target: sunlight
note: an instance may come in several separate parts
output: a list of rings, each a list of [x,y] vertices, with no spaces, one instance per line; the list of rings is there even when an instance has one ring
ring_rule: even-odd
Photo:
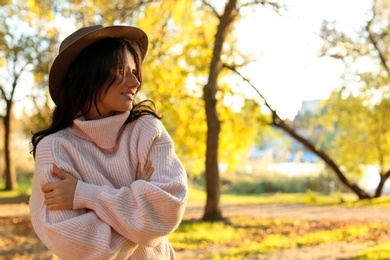
[[[326,99],[332,90],[341,85],[340,77],[344,70],[343,64],[335,59],[318,57],[319,51],[322,45],[322,40],[319,36],[322,20],[337,21],[337,27],[351,34],[365,24],[370,5],[370,1],[354,1],[350,0],[338,1],[324,1],[294,0],[287,4],[288,13],[284,12],[282,16],[263,8],[250,9],[245,12],[244,17],[236,27],[236,34],[239,40],[238,45],[247,55],[257,60],[243,70],[244,76],[248,77],[282,118],[293,119],[304,100]],[[349,7],[353,5],[353,10]]]

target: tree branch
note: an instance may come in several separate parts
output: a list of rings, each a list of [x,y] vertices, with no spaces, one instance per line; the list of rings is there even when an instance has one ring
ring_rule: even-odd
[[[224,67],[232,71],[242,78],[243,80],[249,84],[252,88],[260,97],[263,101],[264,103],[271,112],[276,114],[276,112],[270,105],[264,97],[259,91],[251,82],[250,80],[246,78],[238,71],[237,72],[236,66],[229,65],[225,64],[223,64],[223,68]],[[275,115],[278,117],[280,116]]]
[[[390,168],[383,176],[383,177],[386,181],[390,176]]]
[[[379,47],[377,39],[375,39],[374,34],[370,31],[371,25],[372,23],[375,18],[376,14],[375,10],[375,6],[371,9],[373,10],[373,15],[371,19],[371,20],[368,21],[366,26],[366,30],[369,36],[369,39],[373,45],[378,54],[382,65],[389,75],[390,75],[390,70],[387,64],[387,63],[386,59]],[[374,0],[374,5],[375,5],[375,1]]]
[[[351,182],[347,179],[334,160],[333,160],[323,151],[316,148],[315,145],[295,131],[292,127],[288,126],[278,115],[275,110],[272,109],[263,96],[251,82],[240,73],[232,66],[224,65],[224,67],[230,69],[238,75],[254,89],[264,101],[265,105],[269,108],[272,113],[272,125],[282,129],[292,137],[318,156],[320,158],[333,170],[341,182],[355,192],[356,195],[358,195],[359,199],[366,199],[370,198],[369,194],[368,194],[357,185]]]
[[[6,103],[9,102],[5,94],[5,92],[2,85],[0,85],[0,97],[5,100]],[[0,114],[0,119],[4,120],[5,117],[3,117],[5,116]]]
[[[218,19],[221,19],[221,15],[219,15],[215,8],[209,3],[205,0],[202,0],[203,4],[210,8],[211,8],[212,12],[215,14]]]
[[[268,0],[253,0],[255,1],[244,3],[237,9],[239,10],[244,7],[245,7],[258,4],[266,5],[270,5],[270,6],[274,7],[275,10],[279,10],[280,9],[280,5],[276,3],[267,1]]]
[[[17,73],[16,69],[16,65],[17,59],[16,57],[14,61],[14,79],[12,83],[12,87],[10,95],[9,100],[12,101],[16,90],[19,79],[21,75],[24,71],[25,66],[22,66],[20,70]]]
[[[8,100],[5,93],[4,89],[2,85],[0,85],[0,97],[6,101],[8,101]]]

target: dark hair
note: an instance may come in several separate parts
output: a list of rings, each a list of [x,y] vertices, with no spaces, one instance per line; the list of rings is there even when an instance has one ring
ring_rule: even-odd
[[[124,64],[124,53],[126,49],[133,55],[136,66],[137,72],[136,76],[140,83],[137,94],[142,85],[142,71],[140,53],[137,45],[124,39],[108,38],[99,41],[86,48],[77,58],[70,67],[59,93],[56,106],[53,112],[51,125],[45,129],[32,134],[32,153],[34,157],[38,143],[45,137],[72,125],[74,119],[82,115],[80,111],[85,111],[84,114],[88,112],[94,105],[98,112],[97,102],[101,94],[104,94],[117,79],[117,72],[112,69]],[[138,103],[134,102],[133,108],[125,124],[129,123],[144,115],[152,115],[159,119],[163,118],[157,114],[154,103],[150,100],[145,100]]]

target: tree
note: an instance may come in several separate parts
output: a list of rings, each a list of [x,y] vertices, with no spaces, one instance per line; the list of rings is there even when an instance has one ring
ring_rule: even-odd
[[[143,88],[141,92],[142,98],[147,97],[153,100],[164,116],[164,121],[177,145],[177,150],[191,176],[197,176],[204,168],[206,145],[206,132],[207,126],[202,97],[204,93],[202,89],[209,73],[209,67],[205,60],[210,60],[214,44],[213,39],[217,25],[215,18],[209,10],[195,1],[187,1],[182,0],[174,2],[164,1],[142,1],[142,6],[133,3],[136,9],[115,10],[115,5],[110,2],[95,2],[95,13],[90,14],[104,24],[119,23],[131,24],[141,27],[149,36],[149,48],[145,63]],[[229,145],[243,143],[240,139],[240,134],[236,129],[234,139],[232,132],[226,131],[231,141]],[[224,105],[219,101],[221,112],[225,113],[226,123],[234,117],[234,113],[229,114],[228,109],[224,109]],[[221,96],[221,100],[226,95],[235,94],[226,90]],[[225,162],[230,162],[232,157],[237,155],[226,156]],[[108,14],[108,10],[117,14],[113,16]],[[115,20],[107,20],[107,17],[115,17]],[[79,20],[80,25],[88,22]],[[229,86],[221,86],[227,90]],[[246,130],[255,128],[248,126]]]
[[[289,125],[285,120],[281,119],[276,110],[273,109],[267,101],[265,97],[261,94],[248,78],[244,77],[238,70],[233,67],[226,67],[233,71],[238,75],[256,91],[261,99],[265,105],[270,111],[272,116],[269,124],[274,127],[280,128],[281,129],[309,150],[314,153],[320,158],[331,168],[342,183],[352,191],[361,199],[365,199],[370,198],[370,195],[368,194],[355,183],[351,182],[346,176],[342,170],[340,165],[336,163],[334,159],[325,151],[321,150],[314,142],[298,133],[293,126]]]
[[[0,88],[0,99],[3,103],[5,108],[0,117],[2,118],[4,127],[4,144],[5,166],[4,173],[6,181],[5,190],[14,190],[17,186],[16,172],[13,161],[11,139],[11,133],[12,129],[11,125],[14,105],[18,100],[16,97],[17,90],[26,83],[22,81],[23,76],[31,72],[36,78],[42,80],[42,72],[46,70],[44,61],[49,59],[44,55],[46,49],[50,49],[51,44],[47,40],[50,33],[47,29],[43,29],[39,25],[40,20],[31,18],[35,14],[32,12],[30,16],[26,16],[23,22],[19,16],[22,13],[28,13],[28,11],[34,11],[26,2],[14,2],[8,6],[3,6],[0,13],[1,26],[0,41],[0,53],[5,69],[7,77],[1,79]],[[37,32],[32,32],[31,22],[34,26]],[[49,28],[47,23],[45,23],[45,28]],[[24,28],[25,30],[19,29]]]
[[[364,26],[354,34],[341,31],[337,29],[337,23],[324,22],[322,33],[324,41],[323,54],[343,61],[347,70],[344,76],[345,82],[343,87],[334,91],[325,104],[327,108],[327,113],[323,123],[328,129],[337,131],[332,152],[336,158],[340,158],[346,168],[347,172],[358,174],[362,165],[371,164],[378,165],[380,180],[373,197],[381,196],[384,184],[390,176],[390,133],[389,129],[390,78],[389,62],[390,54],[388,47],[390,40],[388,15],[390,8],[388,1],[374,0],[372,6],[371,15]],[[358,65],[364,62],[365,66]]]
[[[140,99],[149,98],[153,100],[164,116],[164,123],[175,141],[176,149],[186,168],[190,177],[199,176],[205,169],[207,124],[203,96],[203,88],[209,76],[212,51],[215,44],[214,37],[217,30],[218,19],[213,14],[212,9],[196,1],[137,1],[129,1],[129,8],[124,8],[111,1],[77,1],[70,1],[70,6],[64,5],[60,10],[63,15],[76,22],[77,26],[100,22],[106,25],[126,23],[138,26],[145,30],[149,37],[149,48],[144,67],[144,79]],[[216,104],[221,123],[220,144],[224,151],[219,154],[221,162],[227,163],[232,168],[240,162],[239,157],[245,155],[251,141],[257,133],[256,117],[251,116],[251,112],[259,109],[239,93],[233,90],[231,83],[223,82],[219,80],[218,89],[215,93],[218,100]],[[228,96],[241,99],[240,111],[233,111],[231,107],[225,100]],[[231,47],[228,52],[226,48],[220,54],[229,54],[232,58]],[[221,78],[226,76],[218,72]],[[215,184],[219,189],[219,182]],[[224,37],[232,35],[227,33]]]
[[[214,39],[211,60],[209,64],[209,73],[207,82],[204,88],[204,93],[203,97],[205,102],[205,108],[207,124],[207,136],[206,159],[205,165],[206,185],[207,200],[203,220],[212,221],[223,219],[222,213],[220,207],[220,185],[219,162],[219,151],[221,124],[217,107],[218,101],[217,94],[220,88],[220,79],[222,70],[226,61],[221,58],[224,53],[224,48],[227,38],[232,31],[234,23],[239,16],[240,8],[251,5],[258,4],[269,5],[277,9],[280,7],[277,4],[266,1],[256,1],[239,4],[237,0],[228,0],[225,5],[223,13],[219,14],[217,10],[207,1],[203,0],[203,4],[211,8],[218,21],[217,28]],[[229,64],[230,67],[235,67],[237,64]]]
[[[390,151],[389,139],[390,137],[390,131],[388,127],[390,122],[388,115],[390,110],[389,99],[383,99],[378,103],[369,105],[368,98],[363,94],[356,96],[347,93],[349,91],[335,90],[326,102],[327,112],[322,118],[322,125],[326,126],[329,130],[335,132],[335,137],[332,141],[329,151],[334,157],[339,159],[343,164],[346,174],[349,174],[351,179],[361,175],[365,165],[373,164],[378,166],[380,179],[373,197],[380,197],[389,172],[389,162],[388,155]]]
[[[214,36],[216,32],[217,22],[209,8],[186,1],[176,1],[175,4],[163,2],[160,6],[149,6],[143,14],[143,18],[138,20],[140,27],[145,29],[150,37],[151,44],[144,69],[145,71],[144,88],[142,92],[154,101],[164,114],[164,121],[176,144],[178,153],[191,177],[197,178],[204,169],[206,157],[206,135],[207,131],[206,118],[203,97],[203,87],[209,75],[209,61],[211,57],[214,44]],[[232,168],[239,163],[238,157],[245,155],[251,136],[255,136],[257,130],[256,117],[248,118],[233,112],[231,105],[223,103],[224,97],[231,96],[238,98],[239,94],[233,92],[231,84],[220,82],[218,90],[219,101],[217,107],[222,122],[220,140],[224,152],[219,154],[220,162],[228,164]],[[249,106],[242,107],[242,111],[253,108]]]
[[[361,33],[351,36],[343,32],[337,32],[334,23],[325,22],[322,33],[324,40],[323,54],[332,57],[343,60],[346,65],[345,79],[357,79],[352,75],[358,75],[360,86],[349,90],[346,86],[334,92],[326,103],[324,109],[325,113],[316,124],[322,123],[322,127],[328,127],[334,137],[333,149],[322,150],[327,147],[302,136],[287,122],[282,120],[252,83],[246,78],[233,66],[225,66],[237,74],[254,89],[256,90],[263,102],[269,109],[272,115],[271,125],[280,128],[322,159],[335,173],[341,182],[352,191],[361,199],[367,199],[380,196],[385,182],[390,177],[389,142],[390,137],[388,112],[389,108],[389,85],[390,74],[387,60],[390,54],[387,47],[390,38],[388,33],[390,26],[382,16],[387,17],[389,8],[387,1],[374,1],[371,18]],[[374,195],[370,195],[359,186],[351,173],[358,174],[360,166],[365,163],[376,163],[380,169],[380,181]],[[353,65],[362,60],[367,64],[368,59],[373,61],[371,65],[380,64],[380,68],[376,67],[374,70],[366,71]],[[329,116],[327,120],[323,119],[325,115]],[[357,90],[359,90],[359,95],[356,95]]]
[[[231,28],[231,26],[237,15],[236,11],[237,0],[229,0],[226,5],[223,14],[219,15],[215,10],[215,13],[219,20],[215,37],[215,43],[211,60],[208,81],[204,88],[204,95],[207,124],[207,138],[206,159],[205,166],[206,186],[207,200],[203,220],[217,220],[222,219],[222,213],[220,207],[220,184],[218,159],[219,137],[221,127],[217,110],[217,100],[216,95],[218,87],[218,77],[222,67],[222,63],[221,58],[223,47],[227,34]]]

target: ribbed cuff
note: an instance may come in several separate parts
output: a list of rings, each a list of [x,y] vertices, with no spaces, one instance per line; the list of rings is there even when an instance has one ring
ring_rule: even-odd
[[[86,208],[94,210],[93,206],[96,201],[98,197],[99,191],[99,187],[95,185],[86,183],[79,180],[77,184],[74,197],[73,208],[76,209],[82,209]]]

